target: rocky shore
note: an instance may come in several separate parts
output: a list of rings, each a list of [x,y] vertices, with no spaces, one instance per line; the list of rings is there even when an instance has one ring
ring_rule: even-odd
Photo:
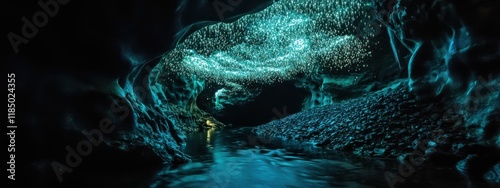
[[[454,111],[449,99],[443,97],[431,100],[419,100],[410,92],[406,81],[399,81],[391,87],[357,98],[338,102],[331,105],[311,109],[256,127],[255,132],[261,136],[270,137],[307,142],[318,146],[364,156],[383,158],[397,158],[402,161],[407,159],[429,161],[441,166],[454,166],[460,163],[465,170],[482,166],[481,174],[498,162],[499,151],[492,144],[474,139],[473,129],[465,125],[463,117]],[[468,165],[470,157],[481,160],[484,165]]]

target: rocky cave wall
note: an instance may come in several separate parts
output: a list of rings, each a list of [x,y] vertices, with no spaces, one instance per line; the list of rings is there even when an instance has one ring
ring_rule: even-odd
[[[30,33],[26,41],[14,45],[5,38],[5,50],[6,69],[17,74],[17,111],[20,127],[17,148],[24,148],[19,155],[19,178],[32,180],[25,183],[33,185],[92,185],[96,183],[77,178],[89,172],[115,173],[147,168],[159,168],[162,164],[171,165],[188,162],[190,158],[178,150],[184,144],[183,135],[186,130],[177,116],[181,110],[177,110],[164,101],[167,96],[162,89],[150,84],[150,77],[152,70],[159,62],[155,57],[169,51],[176,43],[176,36],[190,32],[184,29],[201,21],[222,22],[211,3],[197,1],[200,6],[186,6],[176,9],[182,5],[191,4],[196,1],[160,1],[162,2],[122,1],[46,1],[47,5],[53,12],[45,23],[24,31],[27,26],[20,18],[25,17],[30,20],[35,13],[39,14],[46,10],[35,1],[6,1],[4,12],[9,17],[2,28],[5,37],[10,32],[25,38],[24,33]],[[248,12],[260,10],[267,1],[246,1],[231,11],[227,11],[224,15],[234,19]],[[74,158],[68,156],[80,151],[77,148],[90,139],[89,134],[101,142],[93,142],[91,153]],[[187,16],[196,11],[200,17]],[[102,132],[101,127],[110,128],[111,131]]]
[[[442,0],[417,2],[401,0],[402,1],[378,1],[379,12],[383,12],[387,14],[381,14],[381,20],[385,22],[387,27],[394,42],[403,44],[406,48],[404,53],[410,53],[412,57],[407,61],[410,90],[421,98],[429,98],[441,96],[453,96],[453,102],[459,104],[454,106],[452,110],[458,111],[465,116],[466,126],[476,130],[476,137],[480,140],[495,143],[500,147],[500,127],[497,120],[500,107],[499,83],[500,59],[499,22],[491,18],[498,17],[499,3],[487,1],[469,1],[457,2]],[[467,108],[460,108],[467,105]]]

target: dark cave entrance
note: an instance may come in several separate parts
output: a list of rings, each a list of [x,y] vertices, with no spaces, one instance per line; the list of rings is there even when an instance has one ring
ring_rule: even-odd
[[[279,119],[291,114],[301,111],[304,99],[310,95],[306,90],[295,87],[294,82],[286,82],[282,83],[274,84],[263,88],[260,94],[253,99],[241,105],[230,105],[221,110],[215,110],[206,100],[214,97],[214,89],[207,89],[201,92],[200,97],[198,97],[197,104],[199,108],[211,114],[216,119],[225,124],[237,127],[244,126],[257,126],[272,121],[270,120]]]

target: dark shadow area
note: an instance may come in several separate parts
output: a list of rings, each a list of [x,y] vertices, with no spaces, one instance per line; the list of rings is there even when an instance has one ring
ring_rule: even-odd
[[[220,111],[212,113],[215,118],[225,124],[231,124],[234,126],[257,126],[268,122],[274,119],[278,119],[294,113],[299,112],[302,108],[303,99],[307,98],[310,94],[303,89],[297,88],[295,86],[292,82],[287,82],[278,84],[270,86],[264,87],[261,93],[254,99],[244,104],[228,106]],[[201,96],[198,102],[198,106],[203,110],[209,112],[214,111],[211,109],[207,109],[208,107],[200,102]]]

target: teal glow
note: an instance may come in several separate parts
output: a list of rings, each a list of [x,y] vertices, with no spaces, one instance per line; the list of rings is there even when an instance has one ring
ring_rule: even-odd
[[[174,72],[197,75],[200,79],[224,85],[228,83],[235,83],[246,85],[251,83],[268,84],[292,80],[297,74],[314,75],[327,71],[340,71],[353,72],[360,71],[368,66],[364,61],[372,55],[371,48],[378,43],[370,36],[359,36],[356,21],[369,16],[369,4],[362,0],[344,1],[324,0],[320,1],[310,0],[285,0],[276,2],[265,10],[244,16],[232,23],[219,23],[202,28],[188,37],[172,51],[164,56],[163,63],[164,69]]]

